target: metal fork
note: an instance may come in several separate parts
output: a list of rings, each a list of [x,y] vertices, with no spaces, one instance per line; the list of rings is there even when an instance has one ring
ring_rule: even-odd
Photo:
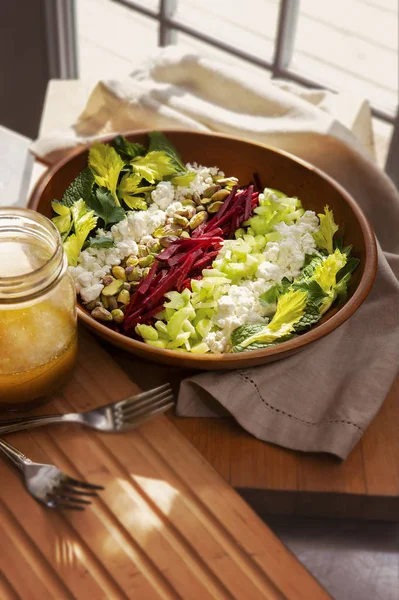
[[[122,432],[136,427],[153,416],[166,411],[174,405],[172,390],[169,383],[117,402],[83,413],[72,413],[61,415],[53,415],[16,418],[0,422],[0,435],[50,424],[71,423],[78,423],[103,432]]]
[[[97,491],[105,489],[101,486],[95,485],[89,483],[76,480],[68,476],[53,465],[37,463],[33,462],[16,448],[4,440],[0,438],[0,449],[18,468],[22,472],[26,489],[35,499],[49,508],[68,510],[76,510],[80,511],[84,510],[86,506],[91,504],[89,497],[98,497]]]

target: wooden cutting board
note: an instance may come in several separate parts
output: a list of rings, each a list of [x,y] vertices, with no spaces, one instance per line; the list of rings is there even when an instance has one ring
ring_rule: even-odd
[[[343,462],[331,456],[296,452],[263,442],[250,435],[230,418],[179,418],[169,415],[172,422],[226,481],[235,488],[260,515],[273,514],[291,514],[389,520],[399,520],[399,377],[394,384],[382,408],[348,458]],[[148,388],[153,380],[160,384],[166,381],[174,381],[177,390],[179,381],[189,374],[185,371],[151,364],[133,357],[108,345],[110,351],[134,381]]]
[[[28,599],[32,600],[101,599],[116,600],[187,599],[322,600],[330,597],[227,483],[219,476],[166,418],[161,415],[135,431],[119,434],[98,434],[78,426],[65,425],[12,434],[6,437],[33,460],[54,463],[71,476],[103,485],[106,491],[83,513],[60,513],[46,509],[34,501],[23,489],[19,473],[0,457],[0,600]],[[84,410],[132,395],[138,388],[90,335],[82,333],[78,367],[72,380],[59,396],[38,413]]]

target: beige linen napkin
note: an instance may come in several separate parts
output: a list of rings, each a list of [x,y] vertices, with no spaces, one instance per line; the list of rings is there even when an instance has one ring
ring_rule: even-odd
[[[38,155],[53,160],[77,145],[106,132],[145,128],[176,128],[223,132],[279,147],[314,164],[332,176],[352,194],[373,224],[379,241],[379,266],[375,284],[367,300],[351,319],[331,334],[295,355],[275,363],[243,371],[199,373],[182,381],[178,401],[178,414],[186,416],[218,416],[225,409],[248,431],[261,439],[301,451],[328,452],[343,458],[347,456],[379,409],[397,373],[399,362],[399,196],[391,181],[372,163],[373,146],[367,102],[347,104],[328,92],[304,91],[296,86],[256,79],[244,72],[175,48],[168,48],[160,51],[124,81],[104,81],[97,84],[79,120],[67,130],[57,132],[34,143],[31,149]],[[337,119],[336,115],[350,127],[352,132]]]

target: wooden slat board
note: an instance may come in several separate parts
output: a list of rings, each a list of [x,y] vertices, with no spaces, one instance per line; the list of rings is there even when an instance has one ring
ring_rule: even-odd
[[[399,520],[399,377],[380,411],[348,458],[342,462],[332,456],[296,452],[257,440],[246,432],[230,418],[179,418],[170,416],[173,423],[227,482],[237,489],[250,504],[261,514],[298,514],[312,516],[333,516],[389,520]],[[177,388],[179,381],[186,376],[186,372],[144,362],[114,348],[107,346],[127,373],[143,386],[149,386],[154,379],[159,383],[172,380]]]
[[[54,463],[70,475],[104,485],[105,490],[89,509],[82,513],[60,513],[43,508],[23,490],[19,474],[5,458],[0,460],[0,599],[58,600],[95,598],[149,600],[154,598],[173,599],[271,599],[320,600],[330,597],[296,560],[267,527],[192,447],[164,416],[156,418],[136,431],[120,434],[98,434],[78,426],[64,425],[8,435],[8,439],[34,460]],[[128,396],[138,389],[91,337],[84,333],[81,342],[79,364],[73,378],[63,392],[48,406],[37,412],[84,410]]]

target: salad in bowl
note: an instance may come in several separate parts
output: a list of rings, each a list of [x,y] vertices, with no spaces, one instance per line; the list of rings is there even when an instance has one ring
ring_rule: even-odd
[[[148,134],[148,146],[118,136],[108,143],[94,143],[89,150],[87,165],[70,184],[61,197],[52,201],[53,221],[59,230],[69,262],[69,268],[82,304],[94,319],[123,335],[158,349],[197,355],[241,353],[268,348],[294,338],[315,327],[329,310],[345,301],[351,277],[360,260],[351,255],[351,246],[346,246],[328,204],[319,215],[302,204],[301,200],[269,187],[254,173],[252,181],[239,181],[234,172],[224,173],[218,166],[183,162],[177,149],[163,133],[154,131]]]

